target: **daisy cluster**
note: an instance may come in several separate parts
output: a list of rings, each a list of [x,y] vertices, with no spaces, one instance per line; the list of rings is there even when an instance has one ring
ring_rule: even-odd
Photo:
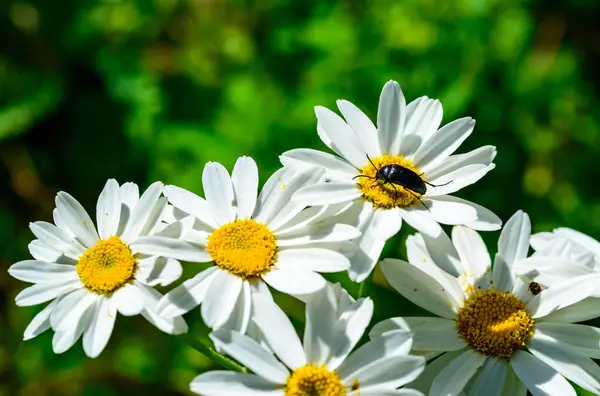
[[[16,295],[17,306],[46,304],[24,331],[25,340],[52,328],[54,352],[63,353],[81,339],[86,355],[96,358],[108,344],[117,315],[141,315],[162,331],[179,335],[189,330],[182,316],[198,306],[203,322],[212,329],[212,356],[221,356],[239,371],[210,371],[197,376],[190,384],[191,391],[206,396],[255,395],[313,396],[386,395],[576,395],[574,385],[600,395],[600,368],[592,359],[600,359],[600,329],[577,323],[600,317],[600,242],[568,228],[531,235],[530,217],[518,210],[503,227],[493,259],[478,232],[500,230],[502,221],[486,207],[451,195],[480,179],[494,168],[495,146],[484,146],[464,154],[453,154],[474,129],[475,121],[467,116],[442,126],[441,102],[423,96],[407,104],[398,83],[390,80],[381,91],[376,125],[350,101],[338,100],[340,114],[323,107],[316,107],[317,133],[330,152],[301,148],[288,151],[279,156],[283,167],[271,175],[259,192],[259,171],[253,158],[239,157],[231,173],[219,163],[207,162],[202,175],[204,197],[176,186],[156,182],[140,195],[137,185],[108,180],[97,201],[95,221],[75,198],[63,191],[57,194],[52,223],[39,221],[29,225],[36,238],[28,246],[33,259],[16,263],[7,270],[14,278],[34,284]],[[329,283],[323,274],[346,272],[351,281],[367,283],[378,261],[388,284],[406,299],[429,312],[429,316],[389,318],[371,326],[374,304],[368,296],[351,297],[339,284]],[[271,294],[272,289],[305,302],[305,326],[302,340]],[[407,260],[387,258],[379,262],[385,242],[396,235],[404,222],[418,231],[406,239]],[[182,277],[181,262],[204,263],[203,270],[162,295],[154,286],[168,286]]]

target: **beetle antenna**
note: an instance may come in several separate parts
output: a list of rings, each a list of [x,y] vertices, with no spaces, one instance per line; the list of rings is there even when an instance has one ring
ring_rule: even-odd
[[[418,196],[409,189],[404,188],[406,189],[405,190],[411,193],[423,206],[424,207],[430,212],[431,212],[430,210]]]
[[[434,187],[438,187],[445,186],[453,182],[451,179],[449,182],[442,184],[435,185],[426,181],[423,180],[423,182],[430,186]]]
[[[353,180],[360,177],[365,177],[370,179],[374,179],[376,178],[366,175],[361,175],[363,174],[359,175],[358,175],[352,178],[352,180]]]
[[[371,164],[376,170],[376,171],[380,171],[379,170],[372,161],[368,155],[369,154],[366,154],[367,158]]]

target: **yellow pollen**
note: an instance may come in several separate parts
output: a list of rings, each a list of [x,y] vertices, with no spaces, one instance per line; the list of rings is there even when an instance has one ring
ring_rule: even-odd
[[[276,262],[276,238],[266,225],[257,222],[251,219],[240,219],[224,225],[212,232],[208,239],[207,249],[217,266],[222,269],[242,278],[256,277],[269,271],[271,266]]]
[[[458,312],[456,320],[458,333],[476,350],[486,355],[509,358],[515,350],[524,348],[529,337],[533,334],[534,320],[530,315],[525,304],[513,294],[491,289],[474,291],[466,300],[463,307]]]
[[[297,368],[288,378],[284,388],[285,396],[345,396],[347,392],[338,375],[335,371],[329,371],[323,366],[318,367],[313,365],[308,364]],[[356,388],[352,390],[358,390],[358,381],[356,381]]]
[[[92,247],[86,250],[80,258],[76,265],[76,269],[81,281],[87,289],[95,293],[109,296],[122,286],[133,281],[135,272],[137,267],[136,260],[128,246],[124,244],[118,236],[113,236],[103,240],[100,240]]]
[[[372,203],[375,207],[389,209],[395,207],[406,207],[419,203],[420,194],[401,186],[397,184],[385,183],[376,179],[377,170],[387,165],[396,164],[411,170],[419,175],[423,174],[412,164],[412,161],[401,156],[397,156],[381,155],[383,156],[372,158],[362,169],[360,174],[366,177],[358,177],[357,187],[363,192],[364,198]]]

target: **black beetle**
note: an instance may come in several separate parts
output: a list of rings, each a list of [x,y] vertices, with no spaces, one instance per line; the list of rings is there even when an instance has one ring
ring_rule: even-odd
[[[535,295],[539,294],[542,290],[541,286],[539,283],[535,282],[530,282],[528,286],[529,291],[534,295]]]
[[[428,210],[430,210],[423,202],[415,193],[422,195],[426,193],[427,189],[426,185],[437,187],[444,186],[452,182],[452,181],[439,185],[432,184],[422,179],[422,174],[420,175],[410,169],[397,164],[389,164],[379,168],[374,164],[367,154],[367,158],[376,171],[375,177],[364,175],[358,175],[353,178],[364,177],[382,181],[381,185],[390,184],[395,190],[394,206],[396,202],[398,194],[395,184],[405,188],[410,193]]]

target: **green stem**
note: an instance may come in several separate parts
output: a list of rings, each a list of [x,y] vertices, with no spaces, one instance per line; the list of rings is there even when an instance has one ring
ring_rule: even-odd
[[[374,270],[373,270],[366,279],[362,281],[359,285],[357,296],[357,298],[359,298],[368,297],[371,287],[373,279]]]
[[[223,355],[218,352],[212,347],[205,342],[190,335],[186,333],[178,336],[180,338],[185,341],[188,345],[202,354],[208,358],[214,361],[223,367],[230,370],[238,372],[246,373],[247,369],[243,366],[229,358]]]

